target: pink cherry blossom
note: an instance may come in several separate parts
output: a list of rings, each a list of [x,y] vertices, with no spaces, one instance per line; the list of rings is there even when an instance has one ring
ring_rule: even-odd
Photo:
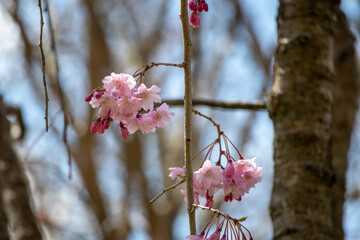
[[[131,75],[123,73],[117,74],[115,73],[111,73],[111,76],[107,76],[102,80],[104,84],[104,88],[108,91],[113,93],[116,97],[129,96],[131,93],[131,89],[135,87],[136,83],[134,79]]]
[[[173,181],[176,177],[178,181],[179,179],[179,181],[183,179],[184,178],[182,178],[177,175],[185,176],[185,168],[183,167],[184,168],[176,167],[171,167],[173,168],[169,168],[170,173],[169,176]]]
[[[160,89],[159,87],[154,85],[150,88],[149,89],[142,83],[138,88],[138,90],[134,95],[137,97],[142,99],[143,100],[142,104],[142,108],[145,110],[153,110],[154,102],[159,103],[161,102],[161,98],[160,97],[157,93],[161,91],[161,87]]]
[[[118,115],[114,116],[117,121],[126,120],[135,116],[141,108],[142,103],[142,99],[136,97],[131,96],[127,97],[123,97],[117,100],[117,114]]]
[[[194,173],[194,191],[198,192],[199,195],[205,197],[207,193],[209,196],[213,196],[222,186],[221,185],[222,176],[223,176],[220,166],[212,166],[212,165],[210,160],[206,160],[200,169],[195,172]]]
[[[110,116],[111,110],[115,108],[116,104],[114,97],[112,95],[111,96],[109,92],[105,91],[99,98],[95,97],[92,98],[90,102],[90,105],[94,108],[100,107],[99,116],[103,117],[101,118],[106,118]]]
[[[262,168],[257,168],[253,158],[248,160],[240,160],[236,161],[234,165],[232,163],[228,163],[224,170],[223,188],[224,196],[224,201],[232,201],[233,198],[239,201],[244,194],[249,192],[250,188],[255,187],[255,184],[261,181]]]
[[[261,181],[262,175],[262,168],[260,167],[257,168],[251,171],[247,171],[244,173],[243,182],[242,184],[246,187],[245,188],[249,190],[251,188],[255,187],[255,184]]]
[[[151,111],[147,116],[153,119],[156,127],[165,127],[171,120],[170,116],[173,116],[174,114],[175,113],[168,112],[169,106],[165,103],[162,104],[162,105],[155,110]]]
[[[145,114],[138,114],[136,117],[132,118],[130,118],[127,122],[127,127],[129,131],[130,134],[132,134],[138,130],[139,129],[141,130],[143,134],[147,133],[154,132],[156,128],[155,123],[152,118],[149,117]]]
[[[162,102],[158,94],[161,89],[155,85],[148,89],[143,83],[136,87],[135,79],[131,75],[123,73],[117,74],[113,73],[109,76],[106,76],[103,80],[103,87],[96,88],[84,99],[94,108],[100,108],[99,113],[100,118],[94,122],[90,129],[93,134],[102,134],[104,130],[109,128],[112,121],[120,125],[122,136],[127,139],[129,133],[132,134],[140,129],[143,134],[154,132],[157,127],[164,127],[171,121],[170,116],[175,115],[168,111],[168,104],[163,104],[155,110],[153,104]]]
[[[249,170],[250,169],[255,169],[256,167],[256,166],[255,162],[254,162],[256,158],[251,158],[253,159],[244,160],[240,160],[236,161],[235,166],[237,174],[240,175],[244,174],[244,172]]]

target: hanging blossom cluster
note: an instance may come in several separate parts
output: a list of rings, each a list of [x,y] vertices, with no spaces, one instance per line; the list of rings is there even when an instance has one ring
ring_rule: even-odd
[[[116,74],[111,72],[111,76],[107,76],[102,80],[103,86],[92,91],[85,99],[94,108],[100,108],[99,113],[99,117],[92,123],[90,130],[92,134],[103,134],[110,126],[111,120],[119,125],[121,130],[121,134],[124,139],[128,138],[129,133],[132,134],[139,130],[143,133],[147,133],[154,132],[157,127],[163,128],[171,121],[170,116],[175,115],[168,111],[169,106],[165,103],[164,103],[154,110],[154,103],[161,103],[161,99],[158,94],[161,89],[155,85],[149,88],[146,87],[145,84],[141,83],[136,87],[137,84],[133,76],[125,73]]]
[[[243,226],[240,222],[245,221],[247,218],[237,219],[231,218],[230,216],[219,211],[214,209],[204,208],[198,205],[198,207],[216,212],[215,215],[205,227],[200,234],[196,235],[190,235],[185,238],[192,240],[227,240],[231,239],[240,240],[254,240],[249,230]],[[216,227],[214,232],[210,234],[211,227],[216,223]],[[224,219],[221,221],[221,217]]]
[[[189,0],[188,5],[190,10],[192,10],[192,13],[191,11],[189,22],[192,27],[197,28],[200,24],[200,17],[198,13],[203,11],[208,12],[208,5],[205,0]]]
[[[234,200],[241,201],[242,197],[245,193],[249,193],[249,190],[255,186],[255,184],[261,181],[262,172],[262,168],[255,165],[255,158],[245,160],[240,153],[223,132],[222,134],[221,132],[226,148],[225,152],[220,148],[220,155],[219,160],[213,166],[210,160],[211,154],[214,147],[217,143],[221,146],[220,139],[216,140],[200,152],[200,153],[209,147],[209,149],[199,169],[193,173],[193,182],[194,202],[199,205],[199,196],[206,198],[206,207],[212,207],[214,203],[213,197],[219,190],[223,190],[224,199],[226,202]],[[172,180],[176,178],[180,180],[184,179],[185,172],[185,168],[175,167],[169,168],[170,172],[169,176]],[[230,154],[228,143],[231,143],[238,153],[239,155],[239,159],[233,158]],[[227,163],[224,168],[221,164],[221,156],[226,156]],[[180,191],[185,197],[185,201],[187,201],[187,192],[185,188]]]

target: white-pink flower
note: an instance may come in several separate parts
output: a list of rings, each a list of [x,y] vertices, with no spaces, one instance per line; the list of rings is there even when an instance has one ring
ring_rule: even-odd
[[[261,181],[262,168],[257,168],[253,158],[248,160],[239,160],[235,162],[235,164],[230,163],[225,167],[224,172],[223,187],[224,197],[225,201],[232,201],[232,199],[239,200],[239,202],[244,194],[249,192],[250,188],[255,187],[255,184]]]
[[[212,166],[212,165],[210,160],[206,160],[200,169],[199,169],[195,172],[194,173],[193,181],[194,187],[194,191],[196,191],[199,195],[204,197],[208,194],[210,197],[214,195],[218,190],[222,188],[221,183],[221,182],[223,175],[220,166]]]
[[[134,95],[137,97],[142,99],[143,100],[142,107],[144,110],[148,110],[152,111],[154,106],[154,102],[159,103],[161,102],[161,98],[160,97],[157,93],[161,92],[161,88],[155,85],[148,89],[143,83],[138,87],[138,90]]]
[[[111,73],[111,76],[107,76],[101,81],[104,83],[104,87],[107,91],[112,92],[114,96],[121,97],[126,96],[130,96],[131,92],[131,88],[132,89],[135,87],[136,83],[134,79],[131,75],[123,73],[118,74],[114,73]]]
[[[93,96],[90,102],[90,105],[94,108],[100,107],[99,116],[103,117],[101,118],[105,118],[109,117],[111,110],[115,109],[116,107],[116,99],[108,92],[106,91],[102,93],[103,94],[98,93],[99,97],[95,97],[98,95]]]
[[[136,132],[139,128],[141,130],[143,134],[153,132],[155,131],[156,127],[153,120],[145,114],[138,114],[136,117],[132,118],[130,118],[127,122],[127,127],[129,131],[130,134],[132,134]]]
[[[144,133],[154,132],[157,127],[164,127],[171,121],[170,116],[175,115],[168,111],[168,104],[163,104],[154,111],[154,103],[160,103],[161,101],[160,97],[157,93],[161,90],[158,86],[154,85],[150,88],[148,88],[143,84],[136,88],[136,82],[132,75],[123,73],[117,74],[112,72],[111,75],[105,77],[102,81],[104,86],[94,89],[85,99],[85,101],[90,103],[93,108],[100,107],[99,115],[101,120],[101,124],[98,120],[92,125],[91,130],[92,133],[102,134],[103,132],[102,125],[106,129],[108,129],[112,120],[116,123],[120,124],[122,134],[124,138],[140,129]],[[150,110],[147,114],[146,112]]]
[[[114,120],[118,121],[119,122],[123,120],[127,120],[130,118],[135,117],[141,108],[142,103],[142,99],[131,96],[127,97],[123,97],[118,99],[117,104],[117,108],[116,115]]]
[[[256,169],[250,171],[246,171],[244,174],[243,178],[243,182],[242,183],[247,190],[246,192],[248,193],[249,189],[255,187],[255,184],[261,181],[262,175],[262,169],[261,167],[257,167]]]
[[[182,168],[178,167],[171,167],[173,168],[169,168],[170,173],[169,176],[173,181],[176,177],[179,181],[183,179],[183,178],[179,176],[185,176],[185,169],[183,166]]]
[[[173,116],[174,114],[175,113],[168,112],[169,106],[165,103],[164,102],[161,106],[154,110],[149,113],[148,112],[148,117],[152,118],[154,122],[156,127],[165,127],[171,120],[170,116]]]

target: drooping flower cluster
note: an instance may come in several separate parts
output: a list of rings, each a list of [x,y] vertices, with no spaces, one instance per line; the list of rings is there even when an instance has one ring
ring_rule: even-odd
[[[203,11],[208,12],[208,5],[205,0],[189,0],[189,1],[188,5],[190,10],[192,10],[192,13],[191,11],[189,22],[192,27],[197,28],[200,24],[200,17],[198,13]]]
[[[142,82],[137,88],[135,79],[131,75],[123,73],[117,74],[112,72],[111,75],[106,77],[102,80],[103,86],[92,91],[85,99],[94,108],[100,108],[99,112],[99,116],[93,123],[90,129],[92,134],[103,134],[110,126],[111,120],[120,125],[121,130],[121,134],[123,138],[127,139],[129,134],[135,133],[138,129],[144,133],[154,132],[157,127],[164,127],[171,121],[170,117],[174,114],[168,111],[168,105],[164,103],[156,109],[154,109],[154,103],[161,103],[160,97],[158,94],[161,90],[158,86],[154,85],[148,89]]]
[[[219,166],[212,166],[211,161],[207,159],[200,168],[193,173],[193,182],[194,202],[199,204],[199,196],[206,198],[206,202],[205,206],[212,207],[214,203],[213,198],[215,193],[222,189],[223,191],[225,201],[230,201],[234,200],[241,201],[241,197],[246,193],[248,193],[251,188],[255,187],[255,184],[261,181],[262,172],[262,168],[256,166],[254,159],[246,160],[241,159],[236,161],[235,163],[229,162],[227,166],[223,169]],[[178,180],[181,180],[181,176],[185,176],[185,172],[184,168],[175,167],[173,168],[169,168],[170,172],[169,177],[172,179],[178,178]],[[180,190],[185,197],[185,202],[187,198],[185,189]]]
[[[214,167],[209,159],[205,159],[199,169],[193,173],[193,182],[194,202],[199,205],[199,196],[206,198],[206,207],[212,207],[214,203],[213,197],[215,193],[222,189],[223,191],[225,201],[230,201],[234,200],[241,201],[241,197],[246,193],[248,193],[251,188],[255,187],[255,184],[261,181],[262,172],[262,168],[255,165],[255,158],[247,160],[244,160],[240,154],[240,159],[235,161],[230,155],[228,151],[227,153],[223,153],[227,159],[227,164],[225,168],[221,166],[221,161],[218,161]],[[185,174],[185,168],[173,167],[175,168],[169,168],[170,172],[169,176],[172,180],[176,178],[179,180],[183,179]],[[209,156],[215,144],[219,141],[215,141],[210,147],[208,154],[205,156]],[[186,189],[184,188],[180,191],[185,197],[185,201],[187,201]],[[228,141],[226,135],[223,140]]]
[[[231,239],[242,240],[253,240],[252,236],[249,230],[243,226],[240,222],[245,221],[246,218],[238,219],[231,218],[229,215],[223,213],[213,209],[205,208],[197,206],[205,210],[214,211],[216,212],[215,216],[213,217],[205,227],[200,234],[196,235],[190,235],[185,238],[192,240],[227,240]],[[216,221],[217,225],[214,232],[210,234],[211,227]],[[220,219],[222,216],[224,220],[220,221]],[[247,234],[248,236],[250,238],[247,238]]]

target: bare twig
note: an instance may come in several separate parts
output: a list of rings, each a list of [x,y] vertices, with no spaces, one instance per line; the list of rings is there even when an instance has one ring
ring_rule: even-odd
[[[38,4],[40,12],[40,39],[39,46],[41,55],[42,69],[43,82],[45,94],[45,117],[46,127],[46,131],[48,131],[48,103],[49,99],[48,96],[46,80],[45,65],[45,56],[44,54],[42,42],[43,30],[44,21],[43,20],[42,7],[41,0],[38,0]]]
[[[146,72],[152,68],[156,66],[168,66],[175,67],[184,68],[184,64],[183,63],[179,64],[169,63],[157,63],[153,62],[149,65],[145,65],[138,69],[133,75],[134,78],[138,77],[140,77],[136,80],[140,82],[138,83],[141,84]]]
[[[184,84],[185,88],[184,95],[184,149],[185,166],[186,178],[187,195],[188,207],[187,207],[189,219],[190,231],[190,235],[196,235],[196,230],[195,213],[193,210],[194,197],[193,192],[193,177],[191,163],[191,126],[192,104],[192,96],[191,69],[191,47],[190,30],[188,18],[188,0],[180,0],[181,4],[181,8],[180,17],[182,25],[183,41],[183,57],[184,79]]]
[[[241,222],[245,221],[247,218],[248,217],[243,217],[238,219],[230,217],[231,216],[227,214],[222,212],[217,209],[211,208],[212,207],[207,207],[197,204],[193,204],[194,208],[199,208],[203,210],[211,211],[215,213],[224,217],[224,218],[231,219],[234,223]]]
[[[211,117],[205,115],[198,111],[194,109],[192,110],[195,115],[198,115],[210,121],[216,127],[218,132],[218,136],[217,141],[219,145],[219,158],[217,164],[220,164],[221,160],[221,155],[223,154],[221,140],[221,136],[223,133],[220,128],[220,125],[215,122]]]
[[[219,135],[221,134],[220,125],[215,122],[211,117],[207,116],[204,114],[203,114],[200,112],[194,109],[192,110],[195,115],[198,115],[208,120],[213,123],[213,124],[217,129],[219,133]]]
[[[206,99],[192,99],[192,105],[197,106],[205,106],[221,108],[226,109],[234,109],[255,110],[265,110],[267,109],[266,102],[262,100],[256,100],[251,102],[233,101],[221,101]],[[163,100],[164,103],[165,101],[168,105],[175,106],[183,106],[184,104],[184,100],[180,99],[176,99],[172,100]]]
[[[65,146],[67,150],[68,159],[69,171],[69,178],[71,178],[72,167],[71,158],[71,154],[70,149],[68,144],[67,135],[68,120],[64,93],[61,86],[60,78],[60,74],[57,48],[55,39],[55,35],[52,23],[51,16],[51,12],[48,0],[45,0],[45,10],[47,13],[51,43],[51,48],[54,54],[55,58],[55,65],[56,75],[55,73],[57,85],[60,96],[61,107],[64,115],[63,130],[63,141]]]
[[[176,183],[165,189],[159,194],[150,201],[149,200],[149,204],[151,204],[157,200],[159,198],[165,193],[170,190],[171,190],[175,188],[179,185],[185,182],[185,179],[181,180],[180,182]]]

